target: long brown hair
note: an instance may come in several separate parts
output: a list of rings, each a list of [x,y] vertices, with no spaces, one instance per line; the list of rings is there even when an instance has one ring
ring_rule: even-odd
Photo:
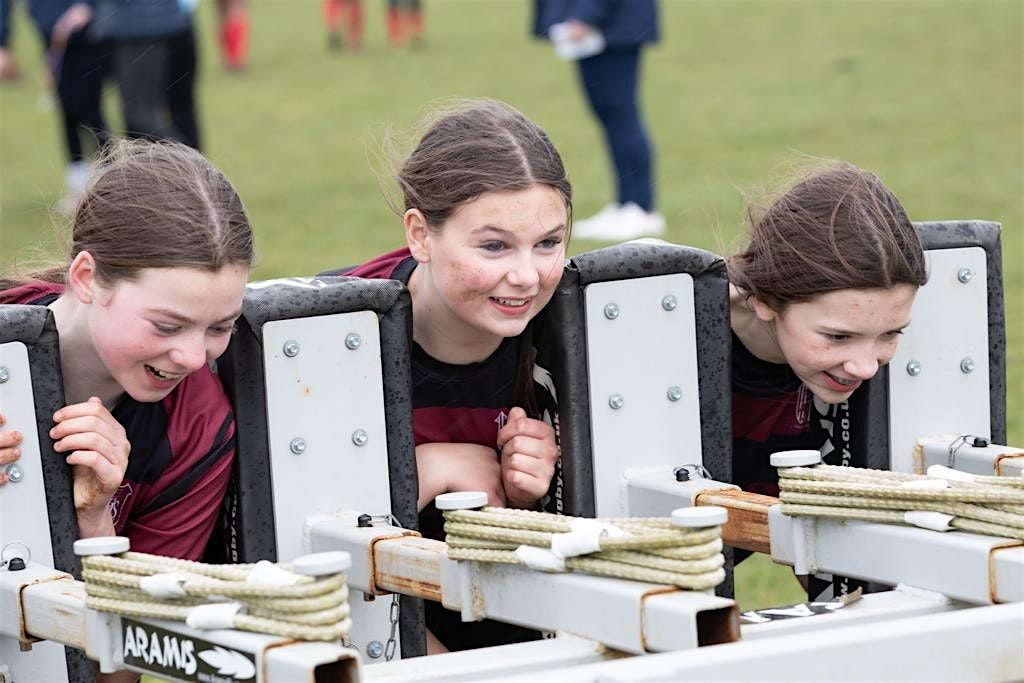
[[[69,251],[66,264],[18,277],[0,278],[0,291],[32,281],[64,283],[68,264],[81,252],[88,251],[95,259],[97,276],[107,284],[136,278],[141,270],[148,268],[188,267],[213,271],[230,264],[253,265],[254,245],[252,229],[240,198],[228,179],[196,150],[178,143],[132,140],[115,143],[103,156],[74,214]]]
[[[765,209],[748,207],[750,244],[728,260],[729,281],[743,293],[755,296],[776,311],[782,311],[790,303],[806,301],[819,294],[846,289],[888,288],[900,284],[923,285],[928,280],[921,242],[904,208],[894,194],[873,174],[847,162],[835,161],[814,169],[797,180]]]
[[[493,99],[458,100],[433,111],[419,126],[426,130],[416,147],[393,173],[402,194],[401,211],[393,200],[392,207],[399,215],[414,207],[422,212],[430,228],[437,231],[456,209],[488,192],[507,192],[525,190],[537,184],[548,185],[558,192],[565,204],[567,216],[566,242],[571,230],[572,208],[572,188],[560,155],[549,137],[539,126],[513,107]],[[533,345],[533,320],[520,336],[513,400],[532,417],[538,417],[539,411],[533,383],[534,350]]]

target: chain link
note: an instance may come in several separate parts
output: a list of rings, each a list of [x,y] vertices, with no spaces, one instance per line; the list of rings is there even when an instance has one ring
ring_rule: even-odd
[[[396,633],[399,621],[400,610],[399,595],[394,593],[390,607],[390,631],[388,639],[385,646],[385,661],[392,661],[396,653],[397,644]]]

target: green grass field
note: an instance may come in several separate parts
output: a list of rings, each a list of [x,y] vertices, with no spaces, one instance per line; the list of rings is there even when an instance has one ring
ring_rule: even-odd
[[[754,189],[776,176],[781,164],[798,154],[847,159],[875,171],[893,188],[915,220],[981,218],[1002,222],[1008,342],[1010,443],[1024,444],[1024,239],[1024,3],[1019,1],[857,0],[818,2],[792,0],[664,0],[662,43],[645,54],[644,101],[657,152],[659,205],[669,221],[669,240],[724,252],[742,233],[741,190]],[[577,216],[588,216],[610,200],[611,178],[598,128],[587,111],[571,65],[556,60],[549,46],[528,38],[529,0],[426,0],[428,45],[422,51],[391,51],[384,42],[383,0],[367,1],[367,44],[360,55],[328,53],[316,0],[252,0],[253,40],[250,70],[241,76],[224,74],[217,63],[211,2],[201,3],[199,21],[203,66],[200,99],[207,153],[236,183],[256,226],[260,259],[255,278],[302,274],[360,261],[401,243],[400,222],[387,211],[373,167],[386,126],[408,127],[434,100],[452,96],[488,96],[510,101],[544,126],[562,152],[575,186]],[[15,49],[25,75],[22,84],[0,88],[0,269],[54,252],[62,226],[51,209],[61,193],[63,160],[51,98],[42,85],[38,38],[19,14]],[[762,558],[744,563],[737,573],[743,607],[798,600],[799,590],[787,571]],[[111,91],[107,109],[116,122],[117,99]],[[570,248],[574,253],[600,245],[580,241]]]

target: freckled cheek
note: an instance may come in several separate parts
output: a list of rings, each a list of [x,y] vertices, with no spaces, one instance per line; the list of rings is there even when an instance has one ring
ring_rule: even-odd
[[[457,269],[453,269],[449,283],[455,299],[464,302],[476,300],[484,296],[489,296],[501,280],[502,274],[493,272],[483,269],[462,267]]]

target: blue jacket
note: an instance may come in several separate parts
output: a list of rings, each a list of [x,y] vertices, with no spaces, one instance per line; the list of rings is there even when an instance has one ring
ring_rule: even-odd
[[[112,38],[116,40],[156,40],[178,34],[191,27],[191,12],[178,0],[96,0],[95,16],[93,23],[95,34],[101,38]]]
[[[27,0],[26,5],[33,22],[36,26],[46,43],[49,44],[49,37],[58,20],[68,8],[75,4],[84,4],[92,6],[95,4],[94,0]],[[7,47],[9,41],[10,19],[12,4],[11,0],[0,0],[0,47]]]
[[[595,27],[603,32],[607,45],[611,47],[630,47],[657,41],[659,37],[658,6],[656,0],[535,0],[535,10],[533,34],[546,39],[551,25],[570,19],[575,19]]]

